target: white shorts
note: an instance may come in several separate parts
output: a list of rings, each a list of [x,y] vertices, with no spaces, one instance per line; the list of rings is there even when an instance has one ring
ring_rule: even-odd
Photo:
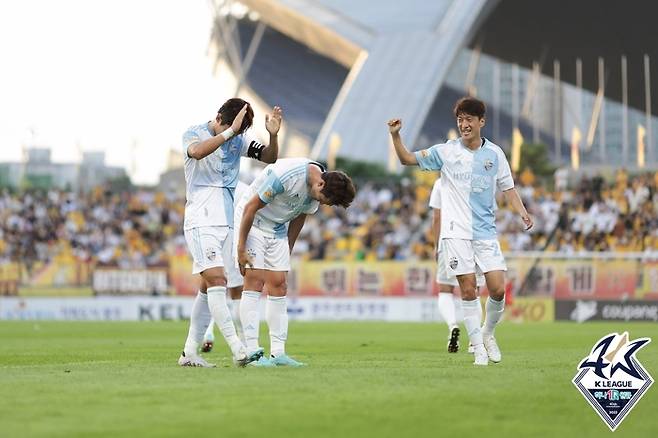
[[[223,250],[230,230],[227,226],[210,226],[206,227],[201,227],[184,230],[184,234],[188,247],[193,259],[193,266],[192,273],[197,274],[214,267],[222,267],[230,260],[226,260]]]
[[[440,251],[438,257],[437,269],[436,278],[436,282],[441,285],[448,285],[456,287],[459,287],[458,281],[455,275],[449,276],[447,265],[447,259],[443,257],[446,251]],[[477,287],[481,287],[485,285],[486,281],[484,275],[476,268],[476,283]]]
[[[276,238],[267,236],[259,229],[252,227],[248,234],[245,247],[248,254],[252,260],[254,269],[263,269],[271,271],[284,271],[286,272],[290,270],[290,253],[287,238]],[[233,246],[237,255],[237,237]],[[237,256],[235,263],[237,266]],[[236,230],[236,236],[238,231]]]
[[[232,229],[230,230],[223,248],[223,254],[225,262],[224,268],[227,281],[227,288],[232,288],[242,286],[244,281],[237,265],[237,259],[235,255],[233,241],[234,238]]]
[[[486,273],[492,271],[506,271],[507,269],[505,261],[497,239],[483,240],[449,239],[442,239],[441,243],[443,255],[447,263],[448,277],[472,273]]]

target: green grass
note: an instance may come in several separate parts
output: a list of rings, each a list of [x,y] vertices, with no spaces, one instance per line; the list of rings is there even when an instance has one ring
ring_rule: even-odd
[[[216,369],[181,368],[175,365],[187,331],[186,323],[109,323],[1,322],[0,327],[0,437],[180,436],[343,437],[486,437],[594,437],[607,436],[611,432],[571,384],[578,363],[601,336],[613,331],[630,330],[631,339],[648,335],[655,340],[638,354],[647,371],[658,379],[658,324],[564,323],[525,325],[503,323],[496,332],[503,354],[503,363],[483,368],[471,366],[472,356],[463,352],[453,355],[445,353],[445,328],[436,324],[350,323],[291,323],[288,352],[310,365],[302,369],[234,369],[223,345],[208,357],[219,365]],[[615,437],[658,437],[658,384],[653,386],[615,432]],[[262,331],[262,344],[269,345]]]

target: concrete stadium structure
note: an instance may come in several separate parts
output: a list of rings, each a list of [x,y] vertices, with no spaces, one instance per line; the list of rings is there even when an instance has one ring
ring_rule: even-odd
[[[236,1],[215,0],[215,26],[211,40],[214,56],[229,65],[236,84],[235,93],[249,89],[267,105],[283,105],[289,128],[305,140],[308,154],[324,160],[332,152],[355,159],[391,163],[389,142],[385,121],[395,115],[404,119],[404,139],[416,149],[444,139],[453,124],[450,109],[455,99],[468,92],[481,96],[490,105],[488,134],[505,147],[510,144],[513,128],[519,128],[526,138],[550,144],[558,163],[568,160],[570,135],[575,127],[583,132],[582,150],[586,161],[601,164],[614,160],[631,167],[638,160],[633,146],[640,140],[634,129],[642,123],[646,131],[647,167],[657,160],[652,132],[656,132],[656,103],[650,99],[650,79],[657,79],[658,68],[650,69],[650,59],[658,59],[657,46],[642,36],[641,28],[650,28],[648,9],[658,9],[658,5],[645,4],[639,18],[630,4],[611,1],[567,3],[563,0],[551,2],[529,2],[521,0],[408,0],[403,3],[391,0],[246,0]]]

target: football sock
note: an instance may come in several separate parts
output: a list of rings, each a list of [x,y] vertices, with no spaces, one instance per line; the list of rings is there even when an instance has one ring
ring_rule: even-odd
[[[237,335],[227,304],[226,295],[226,288],[223,286],[214,286],[207,289],[208,299],[208,307],[213,318],[223,336],[233,353],[234,357],[238,357],[243,346]]]
[[[266,307],[266,319],[269,327],[270,341],[271,345],[270,348],[271,355],[275,357],[285,354],[285,343],[287,338],[288,328],[288,320],[286,298],[285,296],[279,297],[268,296]]]
[[[449,293],[439,292],[438,297],[438,307],[439,313],[444,321],[448,326],[450,328],[456,326],[455,302],[453,298],[453,294]]]
[[[252,291],[243,291],[239,308],[240,318],[246,346],[249,353],[253,352],[259,348],[259,344],[258,340],[259,334],[259,327],[260,319],[259,310],[260,292]]]
[[[229,307],[233,321],[235,326],[236,332],[238,336],[244,344],[244,334],[242,328],[241,320],[240,315],[240,299],[229,299]]]
[[[486,315],[483,330],[484,333],[489,336],[493,335],[496,326],[500,320],[504,312],[504,298],[499,301],[494,300],[490,297],[488,297],[486,303]]]
[[[478,308],[481,304],[477,298],[471,301],[462,300],[462,305],[464,316],[464,321],[471,344],[475,346],[483,343],[483,338],[481,328],[481,320],[479,316]]]
[[[198,292],[193,303],[188,334],[185,344],[184,349],[185,356],[189,357],[197,355],[199,344],[202,342],[205,329],[211,320],[211,315],[208,306],[208,297],[205,293]]]

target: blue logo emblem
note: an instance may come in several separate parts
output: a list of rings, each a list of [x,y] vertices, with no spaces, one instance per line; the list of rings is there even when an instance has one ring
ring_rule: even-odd
[[[578,372],[572,382],[613,432],[653,383],[653,379],[640,363],[636,357],[637,352],[651,341],[650,337],[629,341],[628,332],[622,334],[614,333],[606,335],[597,342],[588,356],[583,359],[578,367]]]

